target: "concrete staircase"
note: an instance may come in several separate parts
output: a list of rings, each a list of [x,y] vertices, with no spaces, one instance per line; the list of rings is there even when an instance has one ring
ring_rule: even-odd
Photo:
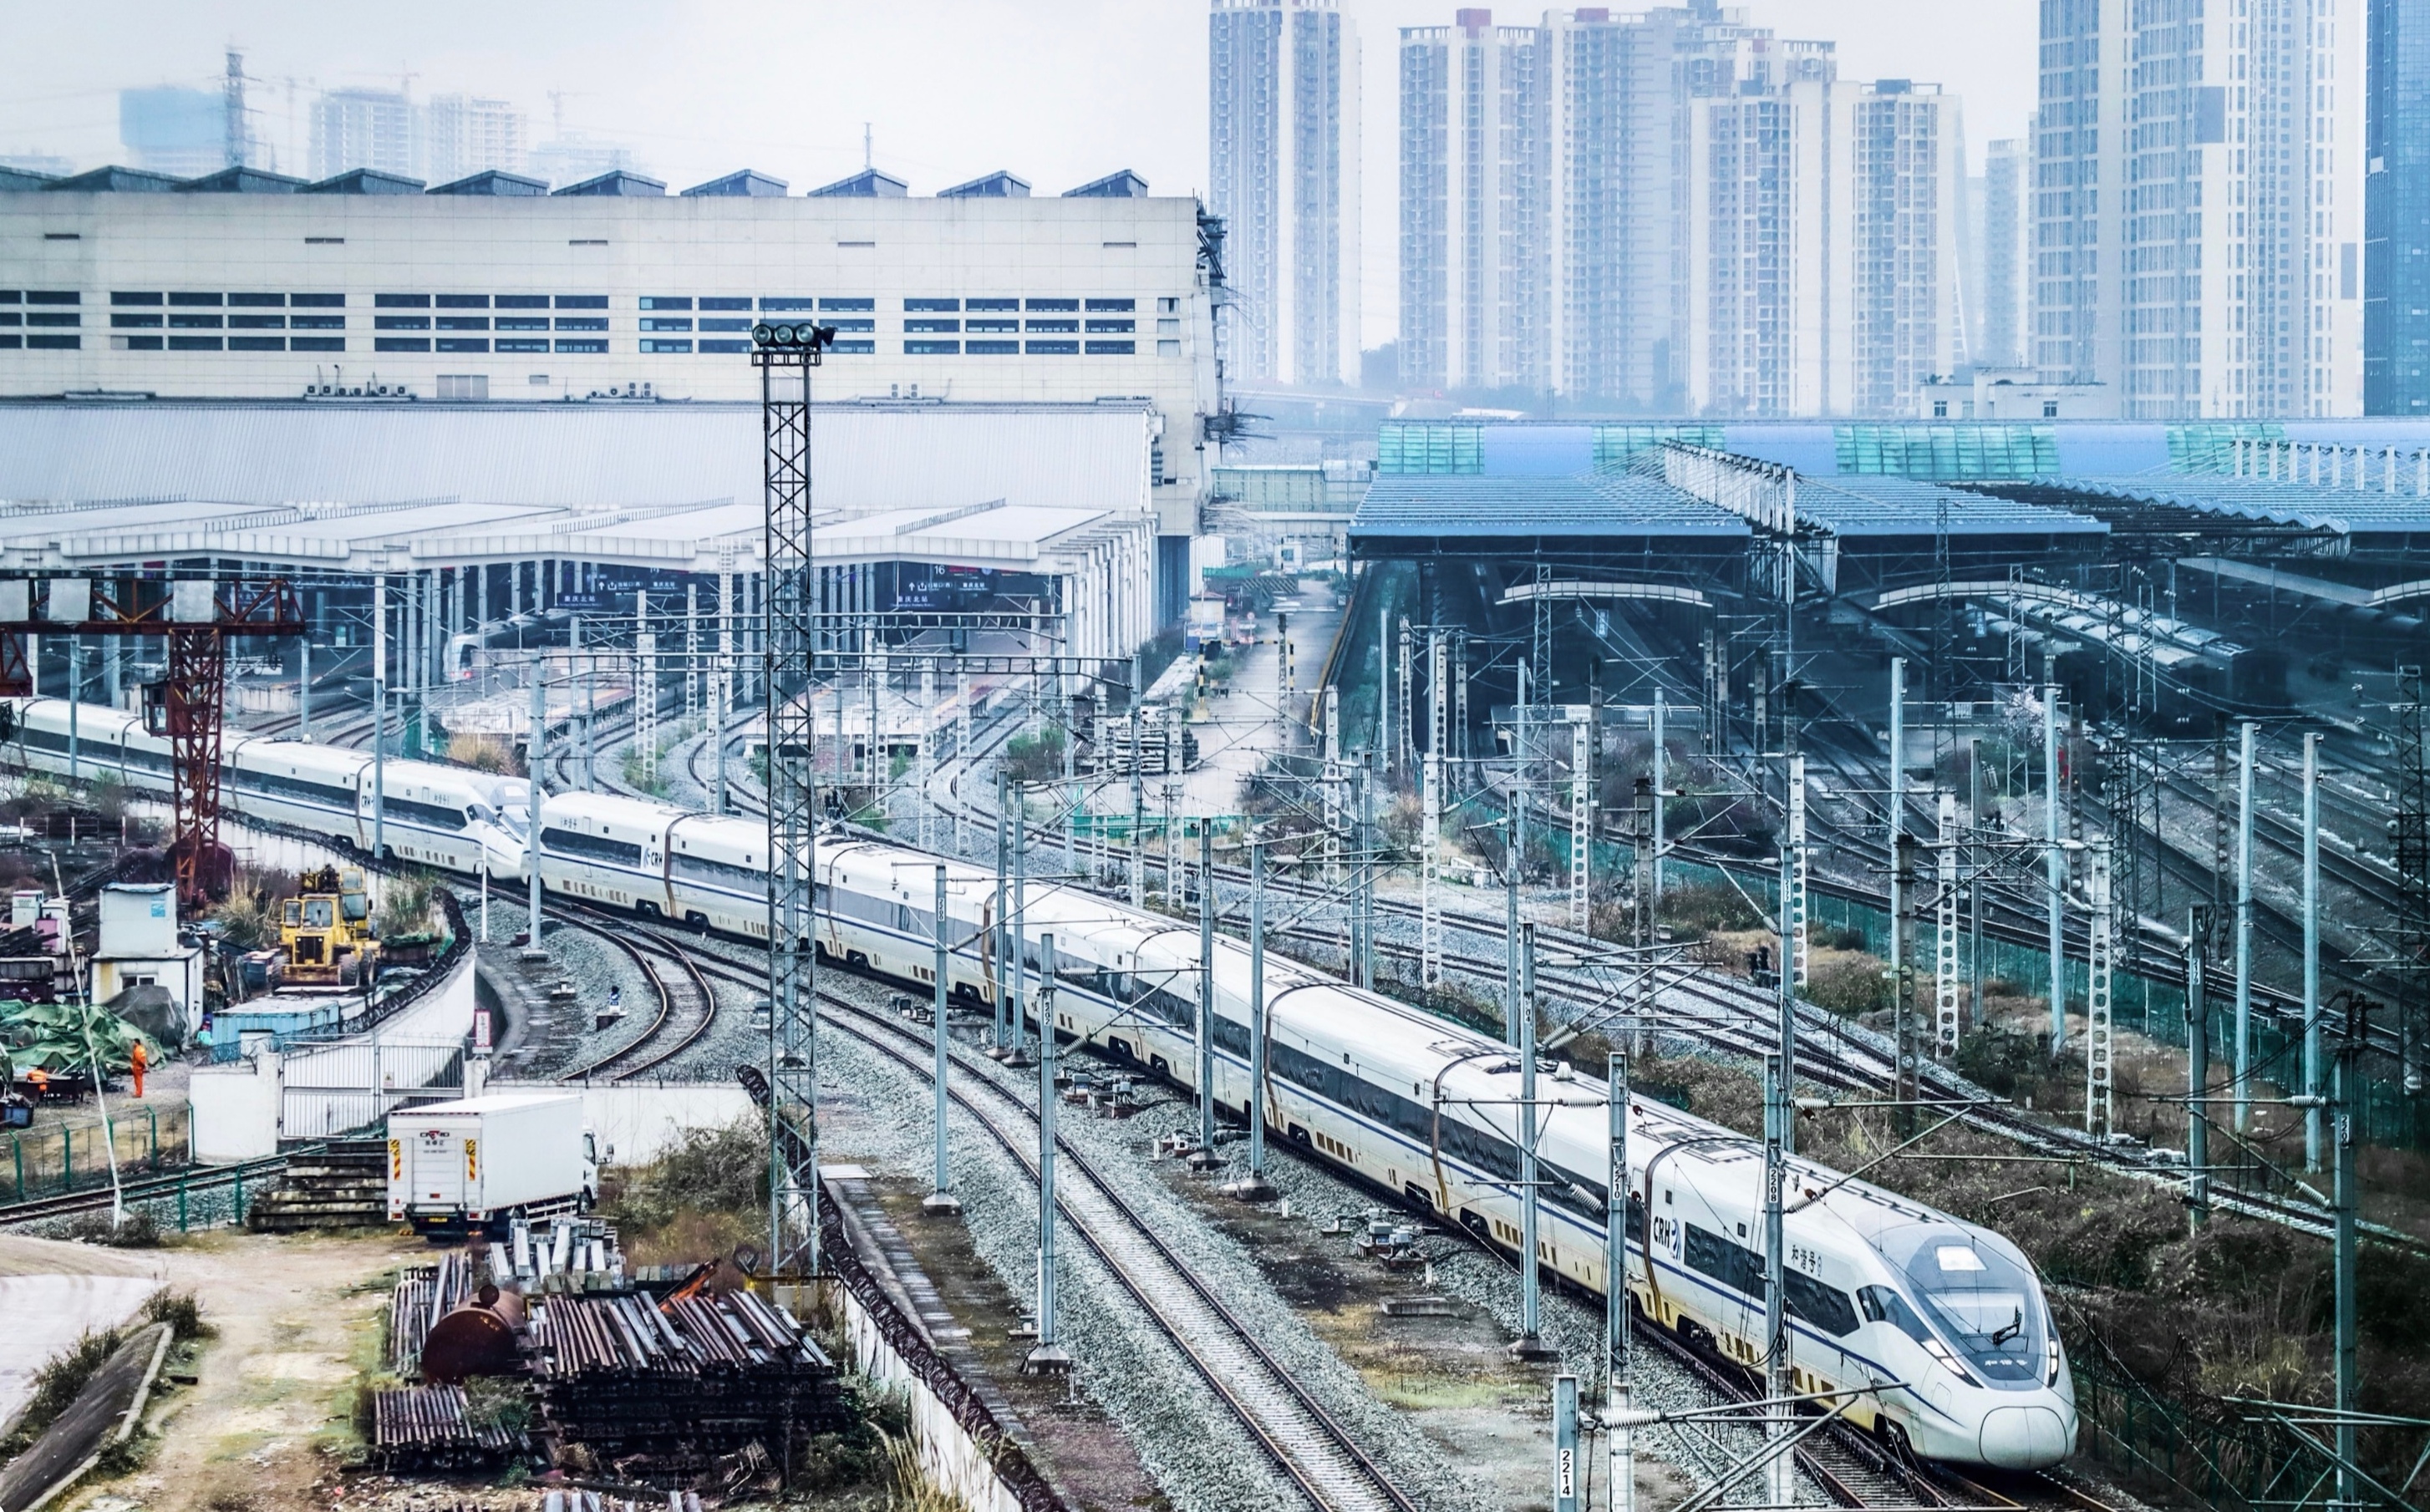
[[[388,1154],[384,1138],[332,1139],[322,1149],[292,1155],[277,1188],[256,1200],[246,1216],[247,1226],[258,1232],[283,1232],[386,1226]]]

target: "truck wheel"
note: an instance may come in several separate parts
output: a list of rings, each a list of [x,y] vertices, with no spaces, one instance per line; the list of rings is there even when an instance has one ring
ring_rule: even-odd
[[[586,1216],[592,1211],[594,1205],[593,1194],[587,1188],[578,1193],[575,1202],[575,1211],[578,1216]]]

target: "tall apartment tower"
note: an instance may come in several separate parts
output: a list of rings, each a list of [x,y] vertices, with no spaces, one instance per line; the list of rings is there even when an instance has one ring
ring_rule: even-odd
[[[424,109],[426,170],[429,182],[440,185],[491,170],[521,174],[524,169],[529,137],[524,116],[508,102],[453,93],[432,96]]]
[[[2357,414],[2363,406],[2362,324],[2366,0],[2249,0],[2232,12],[2206,15],[2196,0],[2044,0],[2036,170],[2034,363],[2043,380],[2110,384],[2125,418],[2295,418]]]
[[[404,92],[348,88],[321,94],[311,108],[311,173],[318,179],[363,168],[402,175],[418,176],[423,164],[419,112]]]
[[[1549,254],[1547,361],[1556,390],[1590,404],[1633,412],[1674,412],[1678,405],[1677,238],[1683,191],[1678,147],[1682,111],[1681,52],[1685,40],[1721,23],[1709,5],[1695,12],[1673,7],[1623,15],[1602,7],[1546,13],[1540,53],[1549,118],[1544,131],[1547,201],[1540,222]]]
[[[1979,349],[1972,355],[1978,367],[2013,368],[2022,363],[2023,285],[2021,278],[2022,191],[2028,170],[2027,142],[2016,138],[1989,142],[1983,186],[1980,308],[1982,336]]]
[[[1359,52],[1355,25],[1333,0],[1213,0],[1210,15],[1210,209],[1225,222],[1225,271],[1231,293],[1219,325],[1219,346],[1231,378],[1298,385],[1356,382],[1359,358]]]
[[[1926,379],[1951,374],[1970,361],[1967,311],[1963,302],[1961,240],[1965,225],[1966,157],[1959,102],[1935,87],[1901,79],[1877,81],[1850,99],[1849,259],[1852,413],[1891,416],[1912,412]],[[1836,239],[1836,225],[1822,232],[1825,242]]]
[[[1403,382],[1423,388],[1543,391],[1551,383],[1548,348],[1550,249],[1545,236],[1547,135],[1543,32],[1533,26],[1493,26],[1489,9],[1460,9],[1450,27],[1404,28],[1400,42],[1401,293],[1399,349]]]
[[[2430,0],[2372,0],[2370,10],[2370,89],[2365,201],[2364,371],[2366,413],[2382,415],[2430,414]]]
[[[1784,416],[1845,413],[1851,401],[1850,176],[1846,169],[1849,125],[1847,93],[1839,85],[1830,43],[1778,43],[1763,34],[1705,40],[1689,61],[1684,230],[1685,386],[1690,410],[1712,416]]]

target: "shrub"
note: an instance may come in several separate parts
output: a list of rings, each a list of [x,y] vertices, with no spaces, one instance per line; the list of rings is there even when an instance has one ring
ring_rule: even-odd
[[[206,1319],[197,1298],[191,1290],[163,1290],[154,1293],[145,1304],[142,1316],[149,1322],[169,1323],[175,1340],[179,1342],[214,1336],[216,1330]]]
[[[0,1442],[0,1465],[8,1462],[32,1444],[74,1401],[124,1340],[119,1331],[114,1329],[83,1333],[76,1344],[43,1366],[35,1375],[32,1393],[12,1432]]]
[[[1884,978],[1885,964],[1872,956],[1860,956],[1816,966],[1811,971],[1803,997],[1816,1005],[1842,1015],[1856,1016],[1891,1005],[1890,984]]]

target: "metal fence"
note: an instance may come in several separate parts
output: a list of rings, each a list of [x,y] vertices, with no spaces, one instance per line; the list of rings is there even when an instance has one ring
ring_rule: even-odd
[[[400,1105],[461,1089],[464,1048],[462,1039],[374,1039],[292,1050],[285,1059],[280,1137],[288,1140],[323,1138],[376,1124]]]

